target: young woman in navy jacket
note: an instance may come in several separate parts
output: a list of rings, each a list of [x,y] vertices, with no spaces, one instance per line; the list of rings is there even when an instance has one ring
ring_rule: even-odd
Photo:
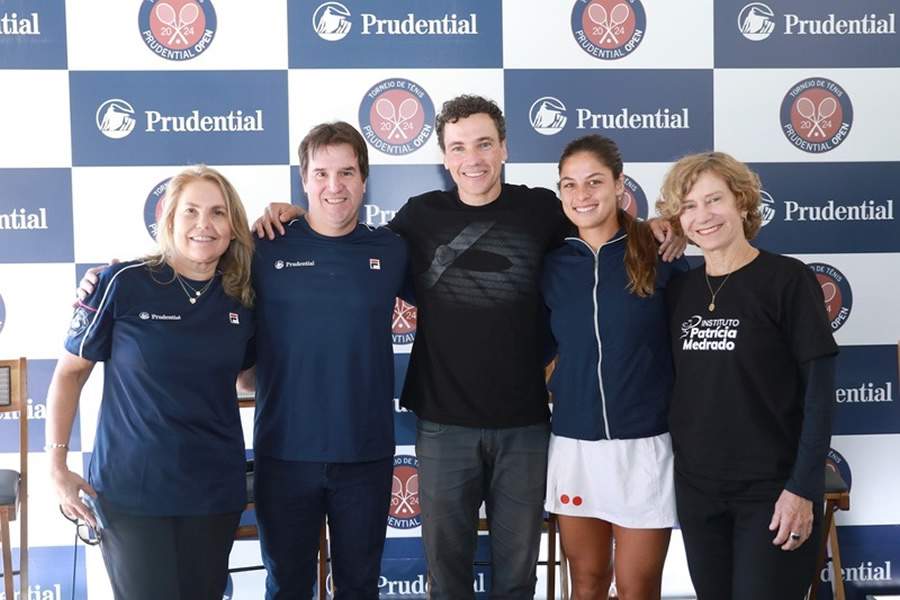
[[[542,287],[558,352],[558,362],[549,387],[554,402],[545,509],[559,516],[562,544],[571,565],[574,598],[606,598],[614,574],[620,598],[660,598],[663,565],[675,516],[672,446],[666,423],[673,378],[665,290],[673,273],[688,268],[683,258],[671,264],[661,261],[650,228],[620,208],[624,182],[622,159],[614,141],[596,134],[574,140],[564,148],[559,164],[559,191],[565,213],[577,228],[577,235],[546,257]]]

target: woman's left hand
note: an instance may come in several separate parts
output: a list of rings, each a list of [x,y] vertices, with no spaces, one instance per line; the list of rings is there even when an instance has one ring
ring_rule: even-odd
[[[659,243],[659,253],[665,262],[670,262],[681,257],[684,253],[687,243],[686,238],[676,234],[672,225],[668,221],[661,218],[654,218],[647,221],[652,233]]]
[[[811,536],[813,523],[813,502],[784,489],[775,504],[772,518],[769,527],[769,531],[778,531],[772,543],[783,550],[790,551],[798,548]]]

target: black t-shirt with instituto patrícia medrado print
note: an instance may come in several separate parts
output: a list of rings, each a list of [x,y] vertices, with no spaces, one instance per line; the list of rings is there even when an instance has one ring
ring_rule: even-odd
[[[762,251],[753,261],[725,277],[710,277],[708,286],[702,265],[676,278],[669,286],[670,324],[676,379],[669,419],[677,470],[685,476],[724,481],[788,481],[797,458],[804,412],[804,385],[801,365],[837,352],[825,310],[822,291],[812,271],[796,259]],[[715,310],[710,310],[710,285],[714,291],[721,286],[715,297]],[[816,401],[827,403],[832,401],[826,396]],[[827,429],[817,435],[828,437]]]

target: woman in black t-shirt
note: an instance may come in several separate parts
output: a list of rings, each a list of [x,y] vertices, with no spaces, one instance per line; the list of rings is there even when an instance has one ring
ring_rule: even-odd
[[[813,273],[799,260],[762,251],[749,244],[761,226],[759,178],[743,164],[726,154],[713,152],[682,157],[667,174],[657,209],[702,250],[706,264],[678,277],[670,286],[669,309],[676,380],[670,415],[670,428],[675,456],[676,503],[691,574],[699,600],[801,598],[812,580],[819,527],[818,504],[822,501],[825,457],[829,447],[833,357],[837,352],[826,315],[821,289]]]

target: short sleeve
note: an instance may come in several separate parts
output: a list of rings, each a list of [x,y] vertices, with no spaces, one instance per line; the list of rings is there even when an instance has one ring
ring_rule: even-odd
[[[407,238],[410,230],[410,199],[408,199],[406,203],[397,211],[392,219],[388,222],[387,227],[396,234]]]
[[[109,268],[99,273],[99,280],[92,294],[78,304],[74,311],[65,342],[65,347],[70,353],[94,362],[103,361],[109,358],[110,353],[116,301],[119,279],[124,270]]]
[[[574,234],[574,227],[572,223],[565,214],[562,207],[562,203],[556,195],[556,194],[549,190],[542,190],[546,193],[547,203],[547,216],[546,221],[548,229],[548,234],[552,247],[562,244],[566,237]]]
[[[834,340],[825,308],[824,296],[815,275],[801,263],[792,274],[786,286],[783,301],[783,320],[793,356],[801,364],[817,358],[833,355],[839,351]]]

